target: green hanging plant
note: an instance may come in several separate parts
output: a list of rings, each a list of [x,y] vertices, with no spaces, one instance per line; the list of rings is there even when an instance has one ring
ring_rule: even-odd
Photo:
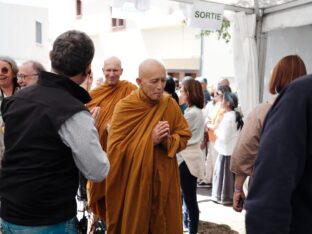
[[[208,36],[212,33],[217,33],[219,41],[221,39],[225,41],[227,43],[229,42],[231,38],[231,34],[229,33],[230,25],[230,21],[228,19],[224,18],[223,17],[222,25],[220,29],[220,30],[215,31],[205,30],[201,30],[200,34],[196,36],[200,37],[207,36]]]

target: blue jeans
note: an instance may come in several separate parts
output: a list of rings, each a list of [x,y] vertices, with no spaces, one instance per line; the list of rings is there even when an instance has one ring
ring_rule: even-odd
[[[197,178],[192,175],[189,170],[185,162],[183,162],[179,167],[180,173],[181,189],[182,187],[183,203],[185,204],[186,208],[186,212],[184,212],[184,222],[185,226],[187,226],[189,230],[189,234],[196,234],[198,230],[199,216],[199,209],[197,201],[197,193],[196,195],[197,187]]]
[[[26,226],[16,225],[8,222],[2,219],[0,219],[1,230],[3,234],[76,234],[78,233],[77,226],[77,218],[75,217],[71,219],[64,222],[53,225],[41,226]]]

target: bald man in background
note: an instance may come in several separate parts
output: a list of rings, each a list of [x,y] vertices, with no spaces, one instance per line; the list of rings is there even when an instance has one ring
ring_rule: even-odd
[[[175,154],[184,149],[191,134],[187,123],[183,116],[177,103],[167,94],[163,94],[166,81],[166,72],[164,66],[156,60],[149,59],[142,62],[139,68],[139,76],[136,80],[140,88],[120,101],[115,108],[108,139],[108,152],[111,165],[111,172],[107,180],[107,214],[108,234],[168,234],[183,233],[179,172]]]
[[[230,88],[230,81],[226,78],[221,79],[218,83],[218,87],[221,86],[229,86]]]
[[[107,152],[107,142],[108,130],[113,112],[114,109],[118,101],[130,94],[134,90],[138,88],[135,85],[125,80],[120,80],[123,70],[120,59],[114,56],[108,58],[104,61],[104,65],[102,69],[105,78],[104,83],[90,92],[90,95],[92,99],[87,105],[90,110],[95,110],[100,112],[97,116],[97,127],[99,134],[101,144],[104,151]],[[88,204],[91,210],[94,215],[94,221],[101,220],[105,220],[105,179],[102,183],[97,183],[89,181],[87,185],[88,195]]]

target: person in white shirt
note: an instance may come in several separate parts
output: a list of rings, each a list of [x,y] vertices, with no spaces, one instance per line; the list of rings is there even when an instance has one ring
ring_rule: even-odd
[[[183,198],[183,202],[186,208],[183,216],[184,220],[184,227],[189,229],[189,234],[196,234],[198,230],[199,215],[199,211],[196,194],[197,182],[197,178],[203,178],[204,174],[204,155],[200,148],[200,142],[202,141],[204,132],[204,118],[202,113],[202,109],[204,104],[203,100],[204,100],[201,84],[196,80],[192,79],[186,79],[182,81],[181,96],[180,97],[187,107],[184,112],[184,116],[187,121],[192,133],[192,138],[188,141],[186,149],[182,150],[177,157],[179,166],[182,192]]]
[[[228,86],[218,86],[218,90],[215,93],[212,101],[211,101],[205,106],[203,110],[203,114],[205,119],[205,128],[206,136],[203,141],[201,145],[201,149],[207,148],[206,154],[205,169],[205,176],[202,180],[198,182],[198,187],[211,187],[213,174],[214,169],[218,154],[214,147],[215,142],[216,138],[214,131],[217,123],[222,119],[224,112],[222,107],[223,95],[226,92],[231,92],[231,88]]]
[[[241,114],[237,109],[238,103],[238,98],[234,93],[230,92],[225,92],[223,96],[223,102],[222,104],[225,111],[222,119],[217,125],[215,129],[216,138],[215,147],[216,151],[218,152],[218,156],[214,170],[213,178],[212,191],[212,200],[218,203],[223,204],[231,204],[233,196],[234,188],[234,176],[230,169],[230,157],[233,152],[235,146],[238,138],[240,129],[243,127],[243,122]]]

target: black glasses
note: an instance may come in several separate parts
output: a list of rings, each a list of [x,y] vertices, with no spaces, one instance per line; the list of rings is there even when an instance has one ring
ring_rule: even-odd
[[[5,75],[6,73],[7,75],[10,69],[7,67],[3,67],[0,69],[1,73]]]
[[[26,75],[21,73],[19,74],[17,74],[17,78],[20,79],[25,79],[27,77],[32,76],[36,76],[39,74],[30,74]]]

